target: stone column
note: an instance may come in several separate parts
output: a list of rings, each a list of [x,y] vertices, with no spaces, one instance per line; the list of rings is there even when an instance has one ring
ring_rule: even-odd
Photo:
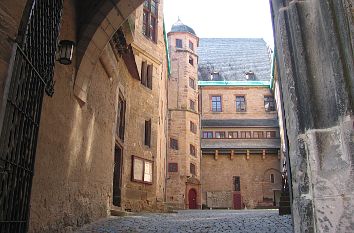
[[[283,97],[287,131],[289,142],[289,153],[292,176],[292,187],[293,197],[292,210],[295,232],[354,232],[354,202],[353,198],[354,190],[354,176],[353,169],[354,165],[353,120],[354,93],[353,22],[353,0],[314,0],[308,1],[270,0],[275,38],[276,62],[278,63],[279,79]]]

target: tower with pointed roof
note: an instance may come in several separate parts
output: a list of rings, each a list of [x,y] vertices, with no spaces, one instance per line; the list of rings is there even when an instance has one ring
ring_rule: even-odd
[[[167,204],[174,209],[197,209],[201,207],[200,170],[200,121],[198,107],[198,88],[197,84],[198,68],[198,58],[196,51],[199,44],[199,39],[192,28],[184,24],[179,20],[172,26],[171,30],[168,34],[169,49],[171,60],[171,74],[168,85],[169,135],[169,151],[167,161],[168,171],[166,185]]]

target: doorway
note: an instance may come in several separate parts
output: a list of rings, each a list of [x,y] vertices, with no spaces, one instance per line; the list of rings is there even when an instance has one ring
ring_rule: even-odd
[[[197,194],[196,190],[192,188],[191,190],[190,188],[188,195],[189,209],[197,209]]]
[[[238,209],[238,210],[242,208],[241,202],[242,198],[241,200],[241,195],[238,191],[237,193],[233,193],[233,205],[234,209]]]
[[[121,193],[122,179],[121,181],[122,175],[122,150],[120,147],[116,146],[115,148],[114,159],[114,165],[113,184],[113,205],[116,206],[120,207],[121,205]]]

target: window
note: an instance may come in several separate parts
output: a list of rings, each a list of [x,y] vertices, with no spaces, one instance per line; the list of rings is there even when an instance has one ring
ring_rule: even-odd
[[[266,138],[275,138],[276,136],[276,132],[274,131],[266,131]]]
[[[193,52],[194,50],[194,46],[192,42],[190,40],[189,43],[189,47]]]
[[[178,150],[178,140],[171,138],[170,139],[170,148],[173,149]]]
[[[144,143],[145,145],[150,147],[151,145],[151,119],[147,121],[145,121],[145,134]]]
[[[190,163],[190,172],[192,175],[196,175],[196,168],[194,164],[192,163]]]
[[[233,177],[234,191],[240,191],[240,177],[239,176],[235,176]]]
[[[275,179],[274,174],[270,174],[270,181],[271,183],[275,183]]]
[[[176,47],[178,48],[182,48],[182,40],[180,39],[176,39]]]
[[[169,163],[168,166],[168,172],[178,172],[178,163]]]
[[[192,57],[190,55],[189,57],[189,64],[194,65],[194,61]]]
[[[238,132],[228,132],[228,138],[238,138]]]
[[[125,123],[125,116],[126,106],[126,102],[123,97],[124,96],[119,95],[118,106],[117,114],[116,135],[123,141],[124,141]]]
[[[143,34],[153,41],[157,43],[157,28],[158,8],[158,0],[146,0],[144,1],[143,18],[143,28],[142,30]]]
[[[197,132],[197,127],[195,123],[191,121],[190,122],[190,130],[191,132],[196,134]]]
[[[204,131],[203,134],[203,138],[213,138],[213,132],[208,131]]]
[[[251,132],[249,131],[241,131],[240,134],[241,134],[241,138],[251,138]]]
[[[212,98],[212,112],[221,112],[222,110],[221,96],[214,96],[210,97]]]
[[[263,138],[263,132],[261,131],[254,131],[253,134],[253,138]]]
[[[142,62],[141,71],[141,84],[142,84],[150,89],[152,89],[152,81],[153,65],[148,65],[146,61],[144,61]]]
[[[133,165],[132,180],[134,181],[141,182],[145,183],[152,184],[152,177],[153,171],[152,173],[153,166],[153,162],[148,160],[143,159],[136,156],[133,156]]]
[[[275,104],[273,96],[264,96],[264,104],[265,110],[266,112],[275,111]]]
[[[189,87],[193,88],[194,90],[195,88],[195,80],[191,78],[189,78]]]
[[[225,132],[215,132],[215,138],[225,138]]]
[[[246,107],[245,96],[236,96],[236,111],[239,112],[244,112],[246,111]]]
[[[192,100],[190,100],[190,110],[195,111],[195,102]]]
[[[194,145],[190,144],[190,155],[195,156],[196,156],[196,149]]]

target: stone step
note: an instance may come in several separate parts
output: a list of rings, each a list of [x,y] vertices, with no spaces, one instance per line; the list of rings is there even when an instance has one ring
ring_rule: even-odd
[[[291,213],[291,207],[289,206],[279,206],[279,215],[290,215]]]

